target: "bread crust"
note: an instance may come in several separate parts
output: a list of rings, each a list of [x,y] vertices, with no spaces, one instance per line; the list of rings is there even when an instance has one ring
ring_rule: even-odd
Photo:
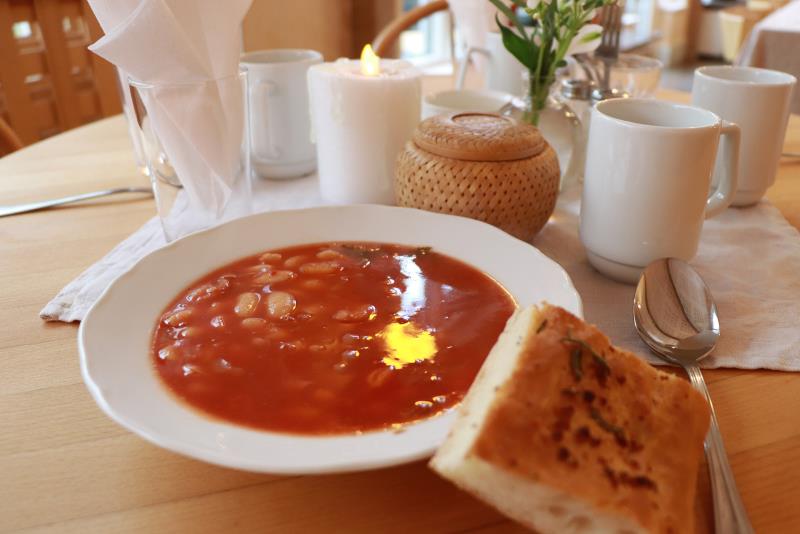
[[[508,475],[548,489],[581,502],[600,514],[631,521],[646,531],[673,534],[693,532],[696,480],[709,420],[708,402],[687,381],[656,369],[635,355],[612,346],[605,334],[561,308],[546,305],[532,316],[508,380],[497,386],[490,405],[465,455],[490,465]],[[501,503],[492,502],[491,497],[472,484],[459,480],[459,486],[469,486],[485,500],[503,509]],[[470,394],[463,404],[469,410]]]

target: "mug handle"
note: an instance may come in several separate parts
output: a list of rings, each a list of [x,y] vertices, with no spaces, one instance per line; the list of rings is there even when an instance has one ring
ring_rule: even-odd
[[[491,58],[491,54],[489,50],[484,48],[472,46],[467,49],[467,50],[459,66],[459,70],[456,83],[456,90],[463,90],[465,82],[466,74],[470,59],[473,53],[478,53],[484,55],[488,58]]]
[[[275,140],[279,138],[273,131],[275,121],[271,119],[272,114],[270,103],[271,97],[277,85],[269,80],[260,80],[251,86],[251,101],[259,100],[263,102],[263,108],[265,116],[261,118],[266,126],[266,153],[260,151],[258,146],[253,146],[253,152],[258,152],[255,155],[257,159],[265,160],[276,159],[280,157],[282,152],[279,146],[276,145]],[[253,128],[252,120],[250,127]]]
[[[721,126],[720,137],[720,155],[714,170],[715,177],[711,182],[719,184],[707,199],[705,218],[714,217],[729,207],[732,202],[738,186],[738,169],[741,132],[739,126],[723,119]]]

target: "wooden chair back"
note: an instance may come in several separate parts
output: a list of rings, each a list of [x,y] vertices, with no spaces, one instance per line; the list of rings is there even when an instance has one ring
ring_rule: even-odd
[[[2,117],[0,117],[0,156],[5,155],[11,152],[18,150],[24,146],[18,135]]]
[[[373,48],[378,56],[383,57],[389,56],[391,51],[396,44],[400,34],[412,26],[419,21],[435,13],[449,9],[449,5],[447,0],[434,0],[425,4],[416,7],[396,18],[381,30],[372,43]]]
[[[63,131],[121,112],[116,73],[114,67],[87,50],[87,46],[103,34],[86,0],[16,0],[12,2],[0,1],[0,97],[0,116],[22,144],[26,145]]]

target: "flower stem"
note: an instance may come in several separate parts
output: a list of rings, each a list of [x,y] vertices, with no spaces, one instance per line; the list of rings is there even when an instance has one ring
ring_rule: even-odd
[[[538,125],[541,112],[546,106],[551,86],[555,80],[555,73],[558,67],[558,64],[565,56],[570,43],[577,33],[575,30],[567,30],[565,38],[558,40],[558,45],[545,73],[541,72],[544,61],[543,52],[544,46],[540,46],[538,59],[535,70],[531,70],[529,74],[529,85],[530,107],[524,115],[523,119],[527,122],[533,125]]]

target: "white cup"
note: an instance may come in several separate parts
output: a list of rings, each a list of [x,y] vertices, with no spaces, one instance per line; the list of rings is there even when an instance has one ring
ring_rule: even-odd
[[[469,60],[473,54],[481,54],[487,58],[487,66],[484,78],[484,85],[486,89],[504,92],[520,97],[525,96],[525,84],[523,76],[527,69],[505,48],[500,32],[489,31],[486,36],[486,48],[478,47],[469,47],[460,65],[456,85],[457,89],[463,89]]]
[[[498,113],[513,100],[512,95],[500,91],[482,90],[448,90],[426,95],[423,100],[422,111],[422,120],[435,115],[469,111],[471,112]]]
[[[251,164],[257,175],[266,178],[281,179],[301,176],[313,172],[316,167],[316,150],[311,141],[309,103],[307,85],[307,72],[310,66],[323,62],[323,56],[317,51],[298,49],[274,49],[243,54],[240,61],[242,66],[248,73],[248,87],[250,107]]]
[[[733,202],[733,206],[746,206],[758,202],[774,182],[789,116],[792,91],[796,81],[794,76],[778,71],[748,67],[718,66],[708,66],[695,69],[692,93],[692,104],[710,110],[724,119],[736,123],[741,129],[741,149],[739,163],[739,185]]]
[[[580,236],[591,264],[604,275],[623,282],[635,283],[644,267],[657,258],[672,257],[690,261],[696,253],[704,219],[718,214],[730,205],[736,188],[740,132],[738,126],[722,120],[712,112],[700,108],[649,99],[613,99],[598,103],[592,112],[589,134],[580,222]],[[715,169],[719,176],[719,184],[709,196],[712,173]],[[714,169],[718,145],[721,153],[720,164]]]

